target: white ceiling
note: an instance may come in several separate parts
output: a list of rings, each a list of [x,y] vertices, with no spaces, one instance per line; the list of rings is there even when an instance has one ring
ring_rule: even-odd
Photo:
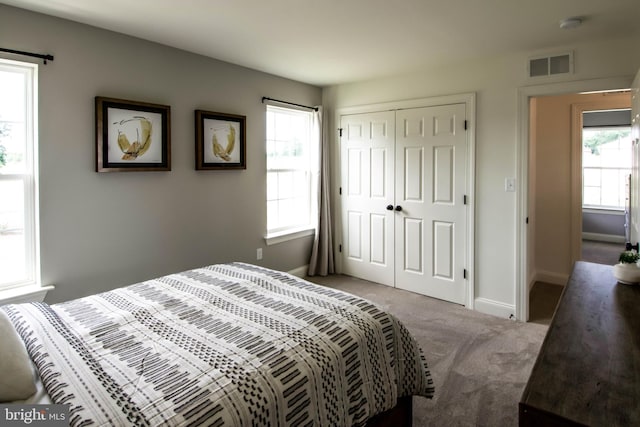
[[[56,16],[138,37],[299,81],[322,86],[409,72],[471,59],[475,57],[542,50],[557,46],[602,39],[640,35],[640,0],[0,0],[3,3]],[[559,20],[578,15],[585,20],[579,28],[568,30],[559,29]]]

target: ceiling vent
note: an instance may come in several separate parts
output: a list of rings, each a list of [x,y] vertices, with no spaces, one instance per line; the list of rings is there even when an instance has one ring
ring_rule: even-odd
[[[529,58],[528,67],[528,74],[530,78],[573,74],[573,53],[571,52],[557,54],[533,57]]]

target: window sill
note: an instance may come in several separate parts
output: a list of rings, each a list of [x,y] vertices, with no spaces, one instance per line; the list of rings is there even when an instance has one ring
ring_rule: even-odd
[[[268,246],[304,237],[316,234],[315,233],[315,228],[303,228],[301,229],[289,230],[282,232],[276,233],[272,233],[265,236],[265,241]]]
[[[30,285],[28,286],[22,286],[4,290],[0,290],[0,305],[11,304],[15,304],[29,302],[43,302],[47,292],[53,290],[55,286],[48,286]]]
[[[624,208],[620,208],[588,207],[584,207],[584,205],[582,209],[583,213],[598,214],[619,215],[623,215],[625,214],[625,210]]]

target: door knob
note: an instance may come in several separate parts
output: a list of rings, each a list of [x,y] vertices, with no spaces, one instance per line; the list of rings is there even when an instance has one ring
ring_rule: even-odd
[[[389,205],[385,208],[390,211],[393,210],[394,206],[393,208],[393,205]]]
[[[398,204],[395,208],[395,211],[399,211],[398,212],[402,211],[402,207],[399,205]]]

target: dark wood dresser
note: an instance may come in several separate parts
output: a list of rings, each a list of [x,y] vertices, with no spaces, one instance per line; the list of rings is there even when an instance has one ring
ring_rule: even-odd
[[[611,266],[582,262],[577,262],[563,293],[519,404],[519,426],[640,426],[640,285],[619,285],[613,275]]]

